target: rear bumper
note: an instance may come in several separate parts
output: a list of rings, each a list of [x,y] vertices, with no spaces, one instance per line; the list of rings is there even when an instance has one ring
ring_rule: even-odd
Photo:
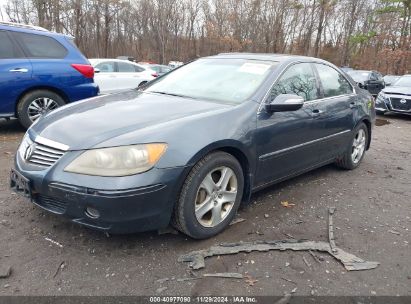
[[[74,86],[76,87],[71,87],[66,89],[66,93],[68,97],[70,102],[72,102],[76,101],[93,97],[98,95],[100,91],[98,86],[96,83],[92,82],[91,83],[87,83],[79,85]]]

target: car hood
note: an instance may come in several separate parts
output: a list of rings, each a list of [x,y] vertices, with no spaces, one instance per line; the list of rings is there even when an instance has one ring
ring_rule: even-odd
[[[102,96],[68,105],[50,113],[43,118],[28,131],[33,136],[40,136],[69,146],[71,150],[77,150],[90,149],[101,143],[125,134],[164,124],[170,124],[188,117],[192,118],[201,115],[222,111],[233,106],[206,101],[134,91],[124,93]],[[133,144],[125,141],[124,145]]]
[[[385,87],[387,88],[383,89],[383,92],[387,94],[394,94],[407,95],[411,96],[411,87],[393,86],[389,86],[391,87]]]

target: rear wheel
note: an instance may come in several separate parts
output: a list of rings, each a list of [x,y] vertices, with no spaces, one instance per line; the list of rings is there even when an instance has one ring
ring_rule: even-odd
[[[244,179],[241,166],[237,160],[230,154],[223,152],[215,152],[208,155],[197,163],[191,171],[184,184],[178,201],[175,207],[172,223],[180,231],[194,238],[199,239],[209,238],[219,233],[227,227],[234,217],[241,201],[244,184]]]
[[[37,90],[28,93],[21,98],[18,104],[17,108],[17,112],[20,123],[26,128],[29,128],[31,124],[41,116],[64,105],[65,103],[63,99],[57,94],[51,91],[47,90]]]
[[[357,168],[361,162],[365,154],[366,148],[368,141],[368,137],[369,135],[367,126],[363,123],[360,123],[356,128],[353,133],[354,135],[351,141],[349,146],[343,156],[339,159],[338,159],[336,163],[339,167],[350,170]]]

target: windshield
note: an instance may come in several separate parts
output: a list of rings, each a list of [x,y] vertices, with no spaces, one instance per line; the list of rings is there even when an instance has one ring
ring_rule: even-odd
[[[144,90],[148,92],[186,97],[197,99],[202,99],[231,104],[238,104],[244,101],[252,95],[262,83],[270,72],[272,67],[276,65],[276,62],[261,61],[238,59],[199,59],[176,70],[162,77],[155,81]]]
[[[349,71],[346,73],[352,77],[354,81],[359,82],[363,82],[367,80],[369,75],[369,72],[353,71]]]
[[[398,81],[396,81],[393,85],[397,86],[410,87],[411,87],[411,76],[405,76],[401,77]]]

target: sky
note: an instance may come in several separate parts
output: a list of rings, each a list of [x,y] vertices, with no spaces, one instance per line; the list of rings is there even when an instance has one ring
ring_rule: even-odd
[[[5,3],[6,5],[7,0],[0,0],[0,20],[5,21],[7,21],[6,14],[4,8]]]

